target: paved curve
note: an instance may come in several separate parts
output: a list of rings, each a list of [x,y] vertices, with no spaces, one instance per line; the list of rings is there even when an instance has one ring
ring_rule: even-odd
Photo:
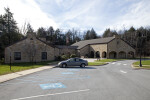
[[[150,100],[150,70],[135,70],[130,67],[131,63],[135,61],[132,60],[125,60],[127,61],[123,61],[113,62],[107,65],[101,66],[89,66],[85,68],[78,68],[80,67],[72,68],[55,68],[47,70],[46,70],[32,74],[18,78],[0,84],[0,100]]]

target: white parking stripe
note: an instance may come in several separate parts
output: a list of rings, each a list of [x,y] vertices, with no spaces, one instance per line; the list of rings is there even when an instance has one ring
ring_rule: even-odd
[[[111,63],[114,64],[115,64],[115,62]]]
[[[122,70],[120,70],[120,72],[124,73],[128,73]]]
[[[126,65],[128,64],[124,64],[122,65]]]
[[[117,63],[117,65],[121,65],[121,63]]]
[[[22,100],[34,98],[48,96],[56,95],[65,94],[73,93],[82,92],[89,91],[91,89],[84,89],[86,90],[82,90],[72,91],[59,93],[50,94],[40,95],[34,96],[26,97],[15,99],[10,99],[13,100]]]

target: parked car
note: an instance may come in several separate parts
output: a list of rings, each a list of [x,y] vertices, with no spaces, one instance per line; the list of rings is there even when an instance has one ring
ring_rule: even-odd
[[[70,59],[63,61],[59,62],[58,65],[60,67],[64,68],[68,66],[77,66],[84,67],[88,65],[88,61],[86,60],[84,60],[80,58],[70,58]]]

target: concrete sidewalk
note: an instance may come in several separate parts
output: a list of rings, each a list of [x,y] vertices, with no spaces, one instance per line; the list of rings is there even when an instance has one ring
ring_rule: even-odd
[[[45,66],[37,68],[27,70],[13,73],[9,74],[3,75],[0,76],[0,83],[13,79],[19,77],[30,74],[36,72],[41,71],[47,69],[49,69],[54,67],[56,66],[51,65],[49,66]]]

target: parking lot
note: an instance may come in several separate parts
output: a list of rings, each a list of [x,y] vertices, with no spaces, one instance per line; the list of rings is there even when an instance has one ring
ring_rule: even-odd
[[[42,71],[32,74],[21,77],[2,83],[0,83],[0,100],[149,100],[150,96],[150,75],[149,70],[136,70],[132,69],[130,65],[135,61],[131,61],[125,60],[127,61],[123,61],[113,62],[107,65],[101,66],[88,66],[84,68],[77,67],[61,68],[55,68]]]

